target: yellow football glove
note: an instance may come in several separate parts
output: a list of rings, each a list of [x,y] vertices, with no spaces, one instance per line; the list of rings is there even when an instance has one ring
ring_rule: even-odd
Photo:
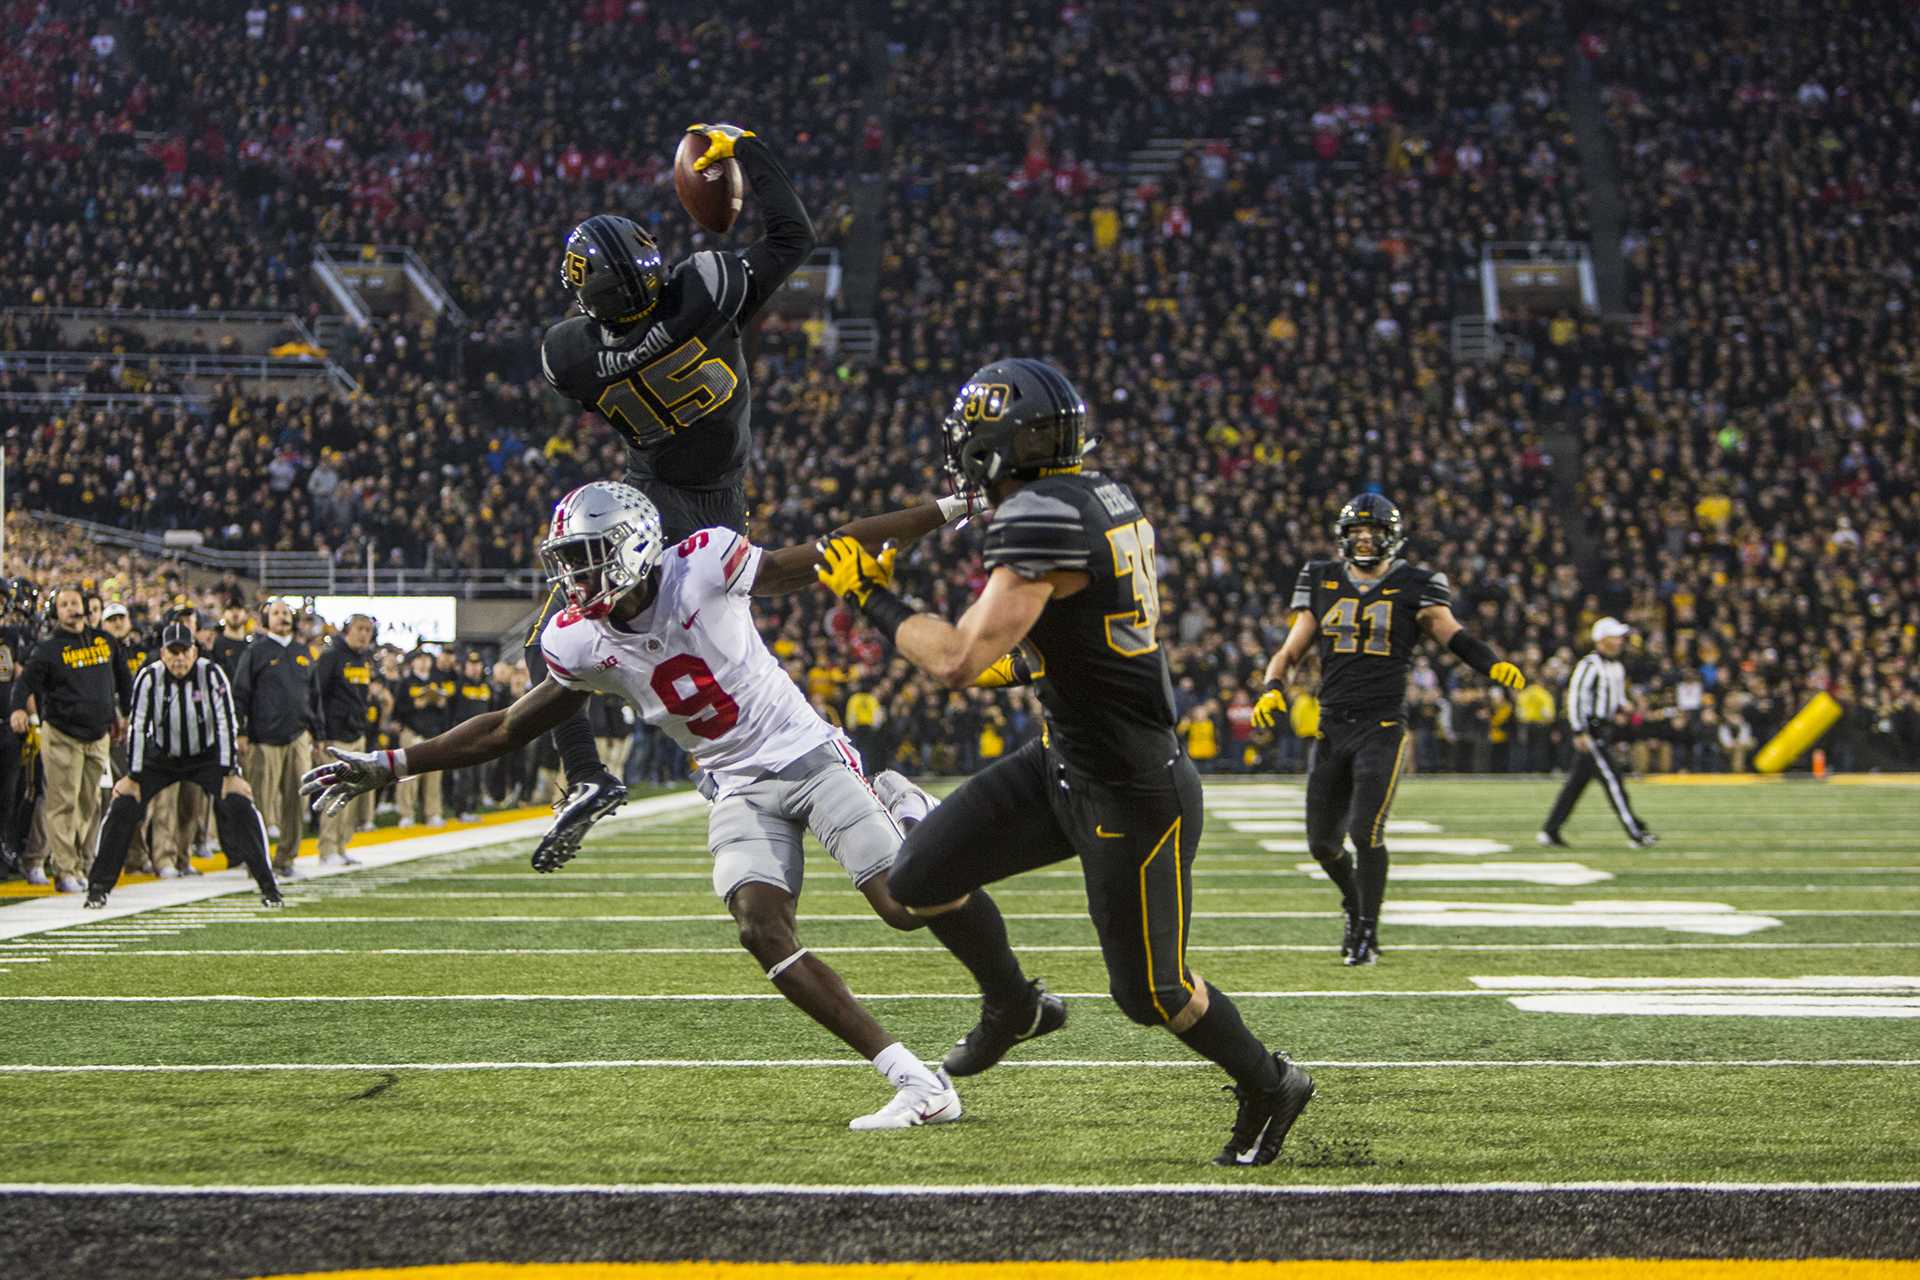
[[[1269,682],[1254,706],[1251,722],[1254,727],[1262,729],[1271,729],[1287,711],[1287,703],[1282,687],[1275,682]]]
[[[843,535],[817,544],[822,564],[817,569],[818,580],[831,591],[857,606],[864,606],[873,590],[891,587],[897,551],[892,542],[885,544],[877,557],[867,551],[857,539]]]
[[[1034,661],[1025,649],[1017,648],[991,665],[974,680],[973,688],[999,688],[1030,685],[1044,673],[1044,664]]]
[[[1494,663],[1489,672],[1489,676],[1495,683],[1512,690],[1522,690],[1527,684],[1526,677],[1516,665],[1506,661]]]
[[[698,123],[688,126],[686,132],[704,136],[709,142],[708,150],[693,163],[693,170],[699,172],[722,160],[733,157],[736,144],[742,139],[758,136],[753,132],[731,124],[705,124]]]

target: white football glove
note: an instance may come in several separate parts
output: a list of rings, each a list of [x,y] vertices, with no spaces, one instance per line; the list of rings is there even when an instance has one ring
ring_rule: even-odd
[[[335,750],[335,759],[309,771],[302,777],[301,794],[309,798],[309,804],[315,813],[324,816],[336,813],[359,795],[385,787],[395,780],[394,753],[382,750],[367,752]]]

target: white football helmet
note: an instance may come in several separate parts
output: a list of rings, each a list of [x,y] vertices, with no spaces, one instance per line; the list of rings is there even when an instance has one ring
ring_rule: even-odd
[[[664,553],[662,525],[657,508],[640,490],[625,483],[597,481],[568,492],[555,506],[547,536],[539,550],[548,583],[561,586],[570,607],[583,617],[605,617],[620,597],[642,584]]]

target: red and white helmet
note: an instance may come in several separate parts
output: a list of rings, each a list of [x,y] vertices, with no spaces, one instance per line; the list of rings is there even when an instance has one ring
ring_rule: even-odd
[[[540,554],[548,582],[561,587],[571,608],[584,617],[605,617],[620,597],[641,584],[661,559],[664,549],[661,519],[655,506],[638,488],[619,482],[597,481],[573,490],[556,504]]]

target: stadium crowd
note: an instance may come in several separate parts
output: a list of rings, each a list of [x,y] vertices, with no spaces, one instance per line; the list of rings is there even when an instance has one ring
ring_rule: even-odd
[[[1832,688],[1850,714],[1832,746],[1841,768],[1920,759],[1914,307],[1901,234],[1913,230],[1915,84],[1896,17],[1871,8],[1758,23],[1759,8],[1434,4],[1415,12],[1377,0],[1285,23],[1266,9],[986,2],[969,19],[995,57],[955,58],[926,0],[891,0],[884,133],[859,13],[806,3],[756,25],[716,23],[694,5],[591,2],[566,22],[502,2],[395,20],[355,6],[269,6],[260,22],[213,2],[170,6],[168,22],[126,5],[108,54],[84,26],[42,18],[8,55],[33,71],[5,99],[26,181],[0,198],[24,235],[0,250],[0,303],[316,307],[297,271],[314,241],[401,241],[421,252],[475,321],[470,333],[385,322],[345,352],[364,394],[291,403],[228,385],[198,408],[6,406],[3,421],[20,503],[144,529],[196,526],[218,545],[311,549],[405,565],[524,566],[551,497],[620,465],[609,431],[548,392],[537,371],[537,334],[566,308],[551,259],[560,233],[596,207],[627,210],[658,230],[671,258],[705,243],[674,208],[660,147],[629,149],[706,114],[743,119],[774,140],[829,244],[845,243],[858,183],[885,184],[877,361],[836,364],[805,327],[771,316],[756,337],[755,535],[775,545],[942,489],[935,425],[970,368],[1014,350],[1054,359],[1088,396],[1102,440],[1094,463],[1139,485],[1161,528],[1162,624],[1193,754],[1210,768],[1298,767],[1302,741],[1253,732],[1247,688],[1280,636],[1299,564],[1331,552],[1327,522],[1354,489],[1386,491],[1409,516],[1415,555],[1451,575],[1459,614],[1536,676],[1520,696],[1485,689],[1437,654],[1415,671],[1419,768],[1541,769],[1560,751],[1555,699],[1592,619],[1614,613],[1637,626],[1633,734],[1639,767],[1734,768],[1816,688]],[[765,629],[812,698],[876,754],[914,769],[966,769],[1035,731],[1031,700],[948,694],[907,673],[822,596],[803,595],[764,611]],[[1478,247],[1487,240],[1586,239],[1589,215],[1565,88],[1572,58],[1600,83],[1615,139],[1636,325],[1563,314],[1520,318],[1501,362],[1456,361],[1448,321],[1477,298]],[[961,529],[915,556],[907,585],[952,612],[979,583],[974,533]],[[1132,151],[1158,136],[1195,140],[1165,173],[1132,166]],[[583,136],[583,100],[621,113],[620,137]],[[553,64],[580,68],[563,96],[539,78]],[[1708,31],[1736,55],[1702,61]],[[206,118],[206,101],[241,102],[230,118]],[[571,57],[614,41],[621,59]]]

